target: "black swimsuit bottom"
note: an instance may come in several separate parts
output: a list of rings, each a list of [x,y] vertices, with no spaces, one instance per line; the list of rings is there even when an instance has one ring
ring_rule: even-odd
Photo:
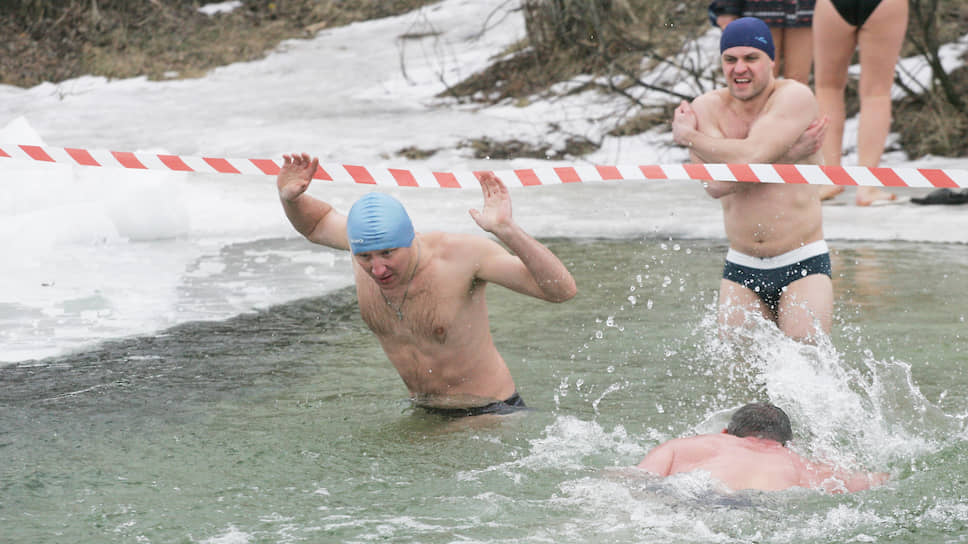
[[[488,414],[503,415],[527,409],[523,400],[516,391],[513,395],[504,401],[497,401],[486,405],[466,408],[443,408],[428,406],[417,406],[425,412],[443,416],[456,418],[461,417],[469,417]]]
[[[849,24],[856,27],[861,27],[881,2],[881,0],[831,0],[833,5],[842,18]]]

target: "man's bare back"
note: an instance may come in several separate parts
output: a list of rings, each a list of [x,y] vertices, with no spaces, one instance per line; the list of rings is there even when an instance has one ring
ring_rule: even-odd
[[[728,429],[719,434],[708,434],[675,439],[664,443],[651,450],[637,467],[651,473],[663,477],[681,473],[704,471],[733,491],[748,489],[774,491],[797,487],[813,488],[833,493],[859,491],[884,482],[888,474],[846,471],[825,464],[808,461],[782,444],[792,436],[786,414],[771,404],[747,404],[735,413]]]
[[[667,451],[658,453],[651,459],[644,460],[638,467],[658,475],[667,476],[683,472],[705,471],[732,490],[754,489],[765,490],[780,490],[792,487],[814,487],[815,482],[809,480],[809,473],[800,457],[775,441],[752,437],[740,438],[726,434],[713,434],[677,439],[663,446]]]

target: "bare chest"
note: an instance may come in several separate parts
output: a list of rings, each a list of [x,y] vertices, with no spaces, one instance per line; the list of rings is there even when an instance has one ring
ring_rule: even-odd
[[[751,116],[744,116],[731,111],[727,110],[718,121],[718,127],[723,136],[730,139],[744,139],[748,137],[755,118]]]
[[[482,310],[486,316],[483,300],[478,299],[480,294],[466,290],[442,289],[424,285],[414,285],[403,299],[403,295],[388,296],[377,288],[357,288],[361,317],[387,348],[389,344],[404,343],[427,347],[444,346],[459,340],[463,337],[462,333]]]

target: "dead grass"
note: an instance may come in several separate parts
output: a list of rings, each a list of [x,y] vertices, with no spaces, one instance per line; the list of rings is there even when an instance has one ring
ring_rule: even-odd
[[[640,73],[643,59],[669,58],[680,49],[684,41],[705,31],[707,23],[704,11],[706,3],[691,4],[670,0],[524,0],[530,40],[520,43],[486,70],[467,79],[443,93],[465,101],[492,103],[504,101],[525,105],[532,97],[544,95],[553,84],[580,74],[623,75]],[[900,134],[903,147],[914,159],[928,153],[963,157],[968,149],[968,115],[934,96],[920,96],[899,101],[894,108],[894,130]],[[935,16],[934,38],[943,44],[958,39],[968,27],[968,6],[961,0],[921,0],[923,16]],[[667,126],[672,114],[669,107],[646,109],[622,121],[607,132],[614,137],[640,134],[657,126]],[[473,147],[487,157],[511,150],[539,158],[547,149],[525,149],[514,140],[502,144],[488,141],[475,142]],[[913,41],[922,38],[925,25],[912,15],[903,55],[917,54]],[[847,113],[851,117],[859,112],[857,81],[851,81],[846,92]],[[952,74],[957,94],[968,98],[968,79],[963,74]]]
[[[609,74],[638,73],[643,57],[664,58],[677,53],[685,40],[698,34],[708,24],[701,10],[689,11],[684,3],[670,0],[521,0],[525,10],[529,38],[517,44],[484,71],[474,75],[443,93],[463,100],[494,103],[509,99],[520,100],[541,93],[557,83],[581,74]]]
[[[958,111],[949,103],[929,96],[921,96],[902,100],[895,104],[892,129],[898,133],[901,146],[910,157],[915,158],[930,155],[957,157],[968,157],[968,115]],[[968,97],[968,68],[963,67],[953,72],[950,77],[963,97]]]
[[[678,104],[670,103],[663,106],[658,106],[651,109],[646,109],[629,118],[609,131],[608,135],[616,137],[630,136],[643,133],[657,126],[667,125],[672,117],[675,108]]]
[[[217,66],[260,58],[285,39],[309,37],[321,29],[358,21],[398,14],[432,3],[437,0],[243,0],[243,7],[229,14],[210,17],[197,12],[198,0],[0,0],[0,83],[28,87],[47,81],[56,82],[87,74],[121,78],[144,75],[152,79],[199,77]],[[675,0],[521,0],[530,17],[549,6],[556,8],[552,20],[528,20],[533,36],[509,49],[487,69],[446,90],[445,94],[463,101],[493,103],[507,100],[523,105],[536,96],[546,95],[554,84],[581,74],[610,76],[640,73],[644,59],[668,58],[681,48],[684,41],[706,30],[705,2],[692,3]],[[931,97],[913,97],[895,104],[894,129],[900,133],[903,148],[914,158],[928,153],[951,156],[968,155],[968,116]],[[555,158],[579,156],[598,147],[594,142],[576,138],[562,151],[517,141],[499,142],[481,138],[463,143],[477,156]],[[937,38],[943,43],[959,38],[968,26],[968,6],[961,0],[936,0]],[[644,109],[611,128],[609,134],[617,136],[639,134],[671,119],[669,108]],[[968,76],[964,68],[952,77],[959,95],[968,98]],[[434,150],[404,149],[401,155],[422,159],[433,154]],[[848,90],[848,113],[856,113],[856,91]],[[919,31],[919,21],[911,20],[909,36]],[[914,53],[909,39],[903,54]]]
[[[324,28],[403,13],[430,3],[435,0],[277,0],[244,0],[243,7],[229,13],[210,17],[198,12],[196,0],[33,0],[18,7],[16,2],[0,4],[0,35],[5,36],[0,45],[0,83],[28,87],[47,81],[56,82],[86,74],[117,78],[145,75],[152,79],[175,77],[197,77],[218,66],[259,58],[285,39],[307,37]]]
[[[555,149],[549,144],[534,144],[514,139],[503,141],[497,141],[484,137],[462,141],[458,147],[471,149],[475,158],[480,159],[505,160],[516,158],[532,158],[544,160],[564,160],[577,158],[597,149],[600,145],[585,138],[577,137],[568,137],[562,149]]]

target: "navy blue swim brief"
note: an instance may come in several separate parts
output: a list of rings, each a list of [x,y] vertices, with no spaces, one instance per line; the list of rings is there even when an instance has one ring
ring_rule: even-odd
[[[824,240],[819,240],[778,256],[766,258],[753,257],[731,249],[727,253],[723,274],[723,278],[737,283],[754,291],[769,308],[776,310],[780,297],[788,285],[795,281],[813,274],[823,274],[831,277],[831,268],[829,250]]]

